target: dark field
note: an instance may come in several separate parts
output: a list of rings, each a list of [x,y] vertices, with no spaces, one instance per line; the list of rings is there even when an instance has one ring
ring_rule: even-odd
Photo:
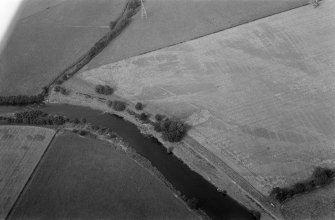
[[[10,219],[34,218],[41,219],[62,219],[66,218],[77,219],[189,219],[198,218],[188,210],[181,200],[177,199],[163,183],[145,169],[140,166],[126,155],[101,141],[84,138],[71,134],[65,134],[57,137],[46,154],[31,181],[27,187],[10,215]]]
[[[99,0],[95,1],[87,0],[75,0],[59,1],[58,3],[46,2],[39,4],[43,0],[28,0],[22,9],[20,19],[17,23],[5,47],[0,56],[0,95],[4,96],[21,94],[34,95],[41,92],[42,87],[48,84],[66,68],[82,55],[109,30],[109,22],[118,17],[124,5],[124,1],[118,0]]]

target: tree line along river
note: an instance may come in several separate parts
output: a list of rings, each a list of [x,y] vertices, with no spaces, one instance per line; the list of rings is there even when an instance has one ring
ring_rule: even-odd
[[[130,145],[136,152],[150,161],[163,175],[172,185],[175,189],[179,191],[188,198],[197,198],[199,201],[199,208],[205,212],[211,219],[228,219],[235,220],[254,219],[248,210],[229,197],[220,192],[210,183],[201,176],[192,170],[180,160],[174,156],[167,154],[166,148],[159,143],[156,139],[144,136],[135,125],[116,116],[109,114],[104,114],[103,112],[85,107],[59,104],[48,104],[35,107],[45,112],[51,114],[63,115],[69,118],[86,118],[87,122],[95,125],[112,129]],[[0,114],[26,110],[28,107],[19,107],[7,106],[9,107],[0,106]]]

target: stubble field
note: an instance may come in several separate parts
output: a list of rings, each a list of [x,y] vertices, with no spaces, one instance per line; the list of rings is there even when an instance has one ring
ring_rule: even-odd
[[[5,219],[11,208],[14,204],[23,188],[28,180],[53,137],[55,133],[55,131],[51,129],[37,127],[23,126],[0,126],[0,219]]]
[[[335,32],[334,2],[327,1],[318,8],[307,6],[286,12],[195,40],[83,72],[68,82],[67,86],[81,92],[92,91],[95,84],[106,83],[116,88],[116,95],[134,102],[141,101],[147,104],[147,111],[164,113],[182,118],[192,126],[188,136],[206,148],[208,154],[225,162],[262,194],[267,197],[274,186],[287,186],[309,177],[316,166],[324,166],[335,168],[335,150],[333,145],[335,136],[334,92]],[[322,201],[323,196],[313,198]]]
[[[184,202],[173,194],[171,190],[158,178],[136,162],[123,152],[102,141],[82,137],[69,133],[65,133],[56,137],[39,166],[27,189],[23,193],[8,219],[91,219],[195,219],[199,218],[196,214],[189,210]]]

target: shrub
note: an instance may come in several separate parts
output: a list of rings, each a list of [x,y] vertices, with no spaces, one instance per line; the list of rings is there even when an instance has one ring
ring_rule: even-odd
[[[199,204],[199,200],[196,198],[190,198],[192,199],[187,199],[187,201],[186,201],[188,205],[191,209],[198,209]]]
[[[45,95],[46,94],[42,93],[38,95],[29,96],[23,95],[14,96],[10,96],[4,97],[6,96],[0,96],[0,105],[22,105],[37,104],[42,103],[44,100]]]
[[[109,95],[113,94],[114,90],[114,89],[107,85],[97,85],[95,88],[95,90],[98,94]]]
[[[132,0],[129,2],[128,9],[133,10],[134,10],[140,6],[141,4],[142,3],[138,0]]]
[[[117,22],[115,21],[111,21],[109,25],[110,29],[113,30]]]
[[[80,122],[78,118],[75,118],[74,121],[75,124],[79,124]]]
[[[187,129],[186,130],[186,125],[180,121],[176,120],[164,119],[166,120],[158,121],[155,123],[154,124],[154,130],[157,132],[162,132],[162,136],[163,140],[171,142],[178,142],[182,140],[182,138],[186,135]]]
[[[156,114],[155,117],[156,121],[160,121],[164,119],[165,117],[165,116],[160,114]]]
[[[145,113],[141,113],[139,117],[140,120],[143,121],[147,121],[149,117],[149,115]]]
[[[254,218],[256,220],[260,220],[261,218],[261,213],[259,211],[253,210],[252,209],[251,214]]]
[[[62,95],[69,95],[70,93],[70,91],[63,87],[60,87],[60,91]]]
[[[291,188],[282,188],[276,187],[272,190],[271,195],[273,197],[278,201],[281,203],[297,194],[308,192],[316,188],[316,187],[325,185],[331,183],[335,174],[333,170],[326,168],[317,167],[314,171],[312,177],[304,182],[294,184]]]
[[[113,104],[113,109],[117,111],[124,111],[126,108],[126,103],[121,101],[114,101]]]
[[[142,110],[143,108],[143,104],[140,102],[139,102],[135,105],[135,109],[138,110]]]
[[[56,92],[60,92],[61,88],[58,84],[57,86],[54,87],[54,91]]]
[[[173,148],[174,147],[169,146],[167,149],[167,154],[172,154]]]
[[[46,86],[45,85],[42,89],[42,94],[48,94],[48,87]]]
[[[63,81],[66,81],[69,77],[67,75],[63,75],[62,78]]]
[[[154,130],[157,132],[162,132],[161,123],[160,122],[156,122],[154,125]]]
[[[161,122],[162,136],[163,140],[166,140],[170,142],[178,142],[185,136],[186,132],[186,126],[181,121],[166,119],[165,120]]]
[[[112,107],[113,103],[111,100],[108,100],[107,102],[107,106],[110,107]]]
[[[99,126],[93,125],[91,127],[93,131],[97,131],[99,128]]]
[[[79,133],[79,135],[84,136],[88,134],[88,132],[84,130],[80,130]]]

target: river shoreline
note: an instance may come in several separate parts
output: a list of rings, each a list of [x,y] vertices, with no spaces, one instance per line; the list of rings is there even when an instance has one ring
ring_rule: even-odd
[[[194,209],[190,208],[187,204],[187,199],[192,199],[190,198],[183,197],[183,194],[174,187],[154,165],[146,158],[141,155],[116,133],[112,132],[112,136],[107,132],[101,134],[93,129],[91,123],[82,123],[76,124],[72,122],[67,122],[63,125],[43,125],[25,124],[21,124],[11,123],[7,125],[20,126],[38,127],[51,129],[56,130],[55,137],[62,134],[67,133],[73,133],[83,138],[88,138],[100,140],[108,143],[108,145],[117,151],[126,154],[129,158],[135,162],[141,167],[149,172],[153,176],[163,183],[171,192],[175,197],[181,201],[190,212],[194,212],[200,219],[210,219],[204,211],[200,209]],[[13,117],[15,113],[7,113],[3,114],[0,114],[2,116],[9,117]],[[79,131],[85,131],[85,135],[81,135]],[[0,124],[0,126],[5,126],[8,124]]]
[[[256,210],[261,213],[262,219],[273,219],[273,216],[269,215],[264,209],[239,186],[232,181],[228,176],[219,170],[208,161],[192,149],[192,147],[186,140],[179,143],[171,143],[163,140],[160,133],[156,132],[151,124],[146,124],[137,119],[126,110],[124,111],[115,111],[106,105],[105,95],[101,97],[97,95],[85,94],[79,93],[72,90],[70,94],[66,96],[60,94],[53,91],[52,90],[46,102],[52,104],[66,104],[87,107],[117,116],[135,125],[143,135],[152,137],[155,139],[169,151],[172,149],[172,153],[187,166],[192,170],[200,175],[217,188],[218,193],[223,192],[227,194],[240,204],[250,210]],[[121,100],[127,103],[127,109],[137,112],[133,104],[126,100],[123,100],[119,97],[112,96],[111,100]]]

